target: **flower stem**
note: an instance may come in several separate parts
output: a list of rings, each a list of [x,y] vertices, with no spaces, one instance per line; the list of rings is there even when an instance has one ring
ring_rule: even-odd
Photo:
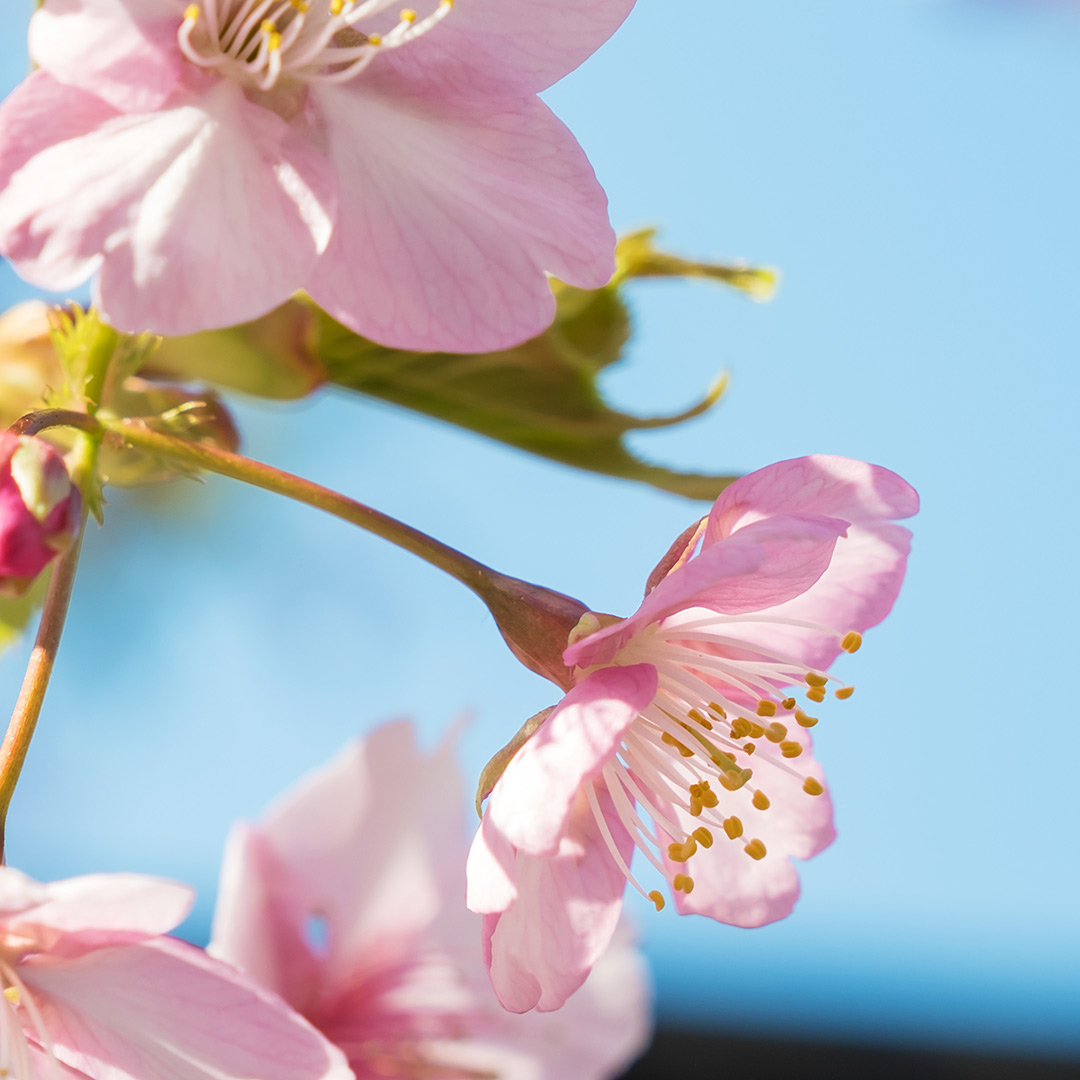
[[[373,508],[306,479],[208,444],[194,443],[154,430],[141,420],[103,420],[107,440],[116,439],[139,450],[242,481],[327,512],[395,544],[444,571],[473,591],[486,604],[508,646],[525,666],[565,688],[569,686],[569,672],[560,658],[569,633],[588,609],[578,601],[557,592],[500,573],[436,539]]]
[[[5,829],[7,814],[39,717],[57,653],[68,609],[79,558],[86,518],[84,511],[83,526],[53,567],[35,643],[26,671],[20,693],[0,749],[0,863],[3,859]]]

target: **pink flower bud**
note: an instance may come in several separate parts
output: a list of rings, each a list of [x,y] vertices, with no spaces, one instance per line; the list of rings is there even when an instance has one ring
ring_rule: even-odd
[[[52,445],[36,437],[19,436],[6,432],[0,435],[0,595],[16,596],[24,593],[32,581],[75,536],[81,521],[81,495],[72,483],[62,456]]]

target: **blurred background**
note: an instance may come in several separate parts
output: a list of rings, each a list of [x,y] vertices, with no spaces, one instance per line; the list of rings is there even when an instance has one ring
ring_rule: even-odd
[[[655,974],[658,1008],[663,1034],[648,1076],[752,1065],[758,1075],[993,1075],[992,1060],[1071,1074],[1080,1069],[1080,851],[1074,706],[1077,585],[1077,252],[1080,246],[1075,112],[1080,98],[1080,5],[967,0],[691,1],[640,0],[628,23],[589,63],[545,95],[584,145],[609,195],[616,228],[661,225],[661,245],[692,257],[742,257],[783,270],[778,299],[762,306],[712,286],[646,281],[630,287],[637,334],[624,362],[603,384],[614,403],[645,414],[686,407],[721,368],[731,372],[731,389],[713,413],[676,431],[636,436],[635,449],[652,460],[692,470],[745,472],[782,458],[823,451],[883,463],[912,481],[924,499],[907,584],[892,616],[842,668],[858,693],[814,730],[837,804],[839,841],[802,869],[803,897],[786,922],[749,932],[629,903]],[[9,822],[8,861],[43,880],[106,869],[154,872],[196,884],[200,901],[184,932],[206,940],[224,833],[351,736],[391,717],[412,716],[432,744],[449,722],[467,716],[461,751],[467,782],[527,716],[556,700],[555,689],[516,665],[478,601],[428,566],[339,522],[256,491],[215,480],[111,498],[105,530],[91,529],[58,671]],[[366,500],[507,572],[569,592],[600,611],[633,611],[650,568],[702,505],[629,483],[573,472],[409,412],[328,391],[296,407],[235,401],[246,452]],[[7,10],[0,52],[5,94],[27,70],[19,11]],[[0,690],[13,702],[29,647],[25,642],[0,659]],[[34,293],[2,266],[3,306]]]

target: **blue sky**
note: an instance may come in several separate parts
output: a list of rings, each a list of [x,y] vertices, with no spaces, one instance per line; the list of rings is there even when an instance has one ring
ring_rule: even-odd
[[[1080,96],[1080,11],[1068,5],[919,0],[670,4],[641,0],[624,29],[584,67],[546,95],[584,144],[609,194],[617,228],[659,224],[668,247],[693,256],[743,257],[781,267],[784,283],[775,303],[759,306],[700,284],[638,283],[631,294],[639,332],[625,362],[604,385],[614,401],[646,414],[687,405],[720,368],[731,372],[731,391],[713,414],[678,431],[640,436],[640,452],[690,469],[743,471],[812,451],[839,453],[888,465],[916,484],[924,499],[908,581],[894,613],[845,669],[858,694],[815,730],[837,803],[839,841],[803,869],[804,896],[788,921],[753,933],[631,906],[656,969],[660,1008],[671,1019],[704,1023],[721,1015],[740,1030],[1080,1055],[1080,878],[1071,707],[1077,591],[1076,251],[1080,250],[1074,112]],[[9,860],[43,879],[100,869],[141,869],[192,881],[202,897],[190,932],[205,932],[224,831],[353,734],[389,717],[412,715],[431,740],[457,716],[472,718],[461,748],[468,775],[529,715],[554,700],[552,689],[510,659],[480,604],[434,571],[338,522],[214,480],[149,498],[114,498],[105,530],[92,533],[57,676],[10,821]],[[248,452],[343,489],[509,572],[576,594],[598,610],[632,611],[649,568],[700,508],[683,500],[563,469],[391,408],[327,393],[298,408],[238,404]],[[17,33],[0,42],[7,87],[26,69]],[[0,685],[13,701],[25,648],[0,660]],[[0,300],[30,295],[5,268]]]

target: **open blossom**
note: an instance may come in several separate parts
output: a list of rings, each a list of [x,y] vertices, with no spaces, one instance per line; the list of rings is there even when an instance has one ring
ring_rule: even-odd
[[[81,524],[81,496],[71,480],[62,456],[56,449],[39,438],[3,432],[0,436],[0,595],[18,595],[25,591],[33,580],[72,539]]]
[[[461,813],[462,791],[449,746],[427,756],[415,749],[411,726],[400,722],[380,728],[365,741],[352,742],[327,765],[304,778],[272,808],[262,826],[237,826],[228,843],[210,949],[273,989],[345,1051],[358,1080],[397,1077],[419,1080],[597,1080],[618,1074],[645,1043],[649,1034],[647,985],[638,953],[620,940],[561,1013],[515,1017],[498,1006],[476,947],[476,919],[462,905],[466,840]]]
[[[339,321],[383,344],[419,350],[485,351],[524,341],[550,323],[555,307],[544,271],[586,288],[602,285],[612,274],[614,241],[603,194],[579,145],[535,95],[579,64],[617,28],[634,3],[626,0],[428,0],[416,11],[378,0],[46,0],[30,25],[30,52],[38,69],[0,106],[0,250],[25,278],[42,287],[67,291],[96,272],[96,304],[119,329],[176,335],[245,321],[269,311],[301,287]]]
[[[789,914],[800,888],[791,857],[810,858],[834,840],[832,810],[820,767],[812,757],[809,731],[835,677],[826,670],[840,652],[857,650],[863,630],[881,621],[892,607],[904,574],[911,533],[892,521],[917,512],[917,495],[906,482],[885,469],[838,457],[814,456],[775,464],[736,481],[720,495],[709,515],[682,536],[650,577],[645,600],[630,618],[585,615],[563,656],[574,677],[570,691],[510,762],[494,787],[469,857],[468,906],[484,915],[484,943],[492,981],[500,1000],[511,1011],[558,1008],[607,947],[627,880],[661,909],[665,894],[640,883],[630,865],[635,850],[658,871],[680,912],[698,912],[741,927],[759,926]],[[853,688],[839,683],[834,696],[845,700]]]
[[[180,885],[138,875],[101,873],[42,885],[11,868],[0,869],[0,1075],[25,1080],[89,1077],[93,1080],[228,1080],[351,1080],[341,1053],[282,1002],[233,969],[192,946],[163,935],[188,913],[192,891]]]

